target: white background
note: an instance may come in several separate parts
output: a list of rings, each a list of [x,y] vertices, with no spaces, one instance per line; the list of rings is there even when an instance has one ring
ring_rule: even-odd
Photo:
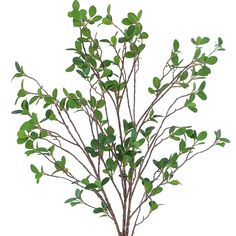
[[[236,39],[235,24],[236,20],[234,0],[217,1],[201,0],[196,1],[186,0],[144,1],[140,0],[132,1],[119,0],[103,1],[81,1],[85,6],[93,4],[99,5],[100,12],[105,15],[105,10],[108,3],[112,3],[112,12],[117,19],[124,17],[128,11],[136,11],[143,9],[143,25],[150,35],[143,65],[145,77],[141,83],[150,83],[152,76],[161,71],[160,65],[165,61],[171,47],[173,39],[178,38],[186,55],[191,45],[189,38],[199,36],[209,36],[214,41],[220,35],[224,40],[224,45],[227,50],[219,55],[220,61],[214,68],[209,80],[207,88],[208,99],[206,103],[201,103],[199,113],[193,117],[190,123],[203,130],[213,131],[221,127],[224,136],[230,138],[232,143],[224,149],[219,147],[199,157],[179,172],[178,177],[184,185],[170,188],[162,195],[162,201],[166,205],[152,215],[149,221],[138,230],[136,235],[187,236],[211,235],[218,236],[226,235],[231,236],[236,235],[235,223],[236,217],[236,181],[235,168],[236,164],[235,131],[235,87]],[[65,235],[71,236],[82,235],[116,235],[112,225],[106,219],[95,216],[87,208],[81,207],[70,208],[62,202],[72,196],[74,189],[66,183],[44,178],[41,184],[36,185],[32,174],[28,167],[35,159],[25,157],[23,148],[16,144],[16,132],[21,121],[18,117],[10,114],[14,107],[15,95],[19,86],[18,82],[10,83],[11,77],[15,71],[14,64],[16,60],[23,64],[28,73],[36,77],[49,88],[55,86],[72,88],[79,85],[79,80],[75,75],[67,74],[63,71],[70,64],[72,55],[63,49],[72,46],[77,34],[71,23],[71,19],[67,18],[67,13],[71,8],[72,1],[44,0],[39,1],[25,0],[14,0],[8,1],[0,0],[0,95],[1,101],[0,112],[0,145],[1,149],[0,158],[0,235],[6,236],[21,235],[27,236],[54,235],[60,236]]]

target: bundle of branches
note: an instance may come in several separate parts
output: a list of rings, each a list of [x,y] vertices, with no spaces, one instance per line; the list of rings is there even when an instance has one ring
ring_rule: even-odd
[[[206,145],[207,131],[197,131],[190,126],[167,125],[167,120],[180,111],[186,109],[195,113],[198,111],[196,102],[207,99],[205,92],[206,80],[211,71],[211,66],[217,62],[216,52],[224,50],[222,46],[223,42],[219,37],[212,51],[204,52],[204,45],[209,43],[209,37],[198,37],[192,40],[195,50],[194,54],[189,61],[183,60],[178,39],[174,40],[170,55],[159,76],[150,81],[150,86],[146,94],[137,92],[138,76],[141,56],[145,46],[145,41],[148,37],[140,21],[142,14],[141,10],[137,14],[130,12],[122,21],[122,27],[112,19],[111,6],[108,6],[106,17],[98,16],[96,7],[92,6],[87,10],[80,8],[79,1],[74,1],[72,11],[68,14],[73,20],[73,25],[80,31],[74,47],[69,49],[75,53],[72,65],[67,68],[67,72],[74,72],[86,83],[87,89],[70,91],[64,88],[60,96],[57,87],[50,93],[37,80],[26,73],[22,66],[15,62],[17,72],[13,78],[22,78],[21,87],[17,95],[17,102],[21,101],[21,108],[12,113],[24,115],[27,119],[19,128],[17,143],[25,145],[27,157],[34,154],[41,156],[42,166],[38,167],[32,164],[31,169],[38,183],[43,176],[48,176],[63,179],[75,185],[75,195],[65,201],[72,206],[83,204],[91,208],[95,214],[106,216],[113,221],[119,236],[133,236],[137,226],[144,222],[160,205],[156,199],[166,185],[180,185],[179,181],[174,178],[176,172],[190,160],[218,145],[223,147],[229,140],[222,137],[220,129],[215,132],[215,137],[212,143]],[[154,160],[153,153],[164,143],[173,142],[177,144],[172,152],[168,147],[169,157],[162,158],[157,152]],[[96,32],[98,26],[104,27],[112,34],[107,38],[99,38]],[[152,100],[141,107],[137,101],[137,97],[149,96]],[[163,101],[169,106],[165,108],[157,106]],[[23,82],[36,84],[27,87]],[[97,199],[97,202],[88,197],[89,194]]]

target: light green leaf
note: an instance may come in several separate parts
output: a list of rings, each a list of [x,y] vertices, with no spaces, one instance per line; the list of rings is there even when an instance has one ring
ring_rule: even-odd
[[[205,131],[203,131],[199,133],[197,137],[197,139],[198,141],[202,141],[206,139],[207,137],[207,132]]]

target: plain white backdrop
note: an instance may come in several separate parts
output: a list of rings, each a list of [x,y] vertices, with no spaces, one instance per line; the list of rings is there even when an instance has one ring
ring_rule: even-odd
[[[224,46],[227,50],[219,55],[219,62],[214,68],[209,80],[207,88],[208,99],[206,103],[201,103],[199,111],[196,116],[191,116],[190,123],[199,129],[212,131],[221,128],[224,135],[232,141],[225,149],[219,147],[201,156],[189,164],[178,173],[178,177],[184,185],[170,188],[163,194],[161,201],[166,205],[152,215],[149,221],[138,230],[136,235],[165,236],[203,236],[208,235],[220,236],[224,235],[231,236],[236,236],[235,222],[236,218],[236,173],[235,169],[236,159],[235,134],[236,130],[235,95],[236,36],[235,25],[236,20],[234,0],[217,1],[201,0],[196,1],[188,0],[143,1],[139,0],[111,0],[89,1],[81,0],[81,4],[85,6],[95,4],[104,16],[107,4],[112,3],[112,13],[116,19],[121,19],[130,11],[136,11],[143,9],[143,24],[150,36],[144,56],[142,65],[145,76],[143,83],[150,83],[152,76],[161,72],[161,66],[166,59],[174,39],[178,38],[182,46],[182,51],[187,54],[191,45],[190,41],[191,37],[208,36],[214,41],[220,35],[224,40]],[[64,50],[71,47],[78,34],[72,26],[71,19],[67,18],[67,13],[71,8],[72,0],[43,0],[39,1],[25,0],[0,0],[0,6],[0,110],[0,148],[0,235],[5,236],[23,235],[28,236],[39,236],[44,235],[61,236],[66,235],[70,236],[115,235],[113,227],[106,219],[95,216],[86,208],[80,206],[71,208],[63,203],[65,199],[72,196],[74,188],[63,182],[46,178],[42,180],[41,184],[37,185],[28,167],[35,159],[25,157],[23,148],[16,144],[16,132],[22,120],[10,114],[14,108],[14,102],[19,83],[10,83],[11,78],[15,71],[14,64],[16,60],[23,64],[26,71],[31,75],[37,78],[50,89],[55,86],[73,88],[79,86],[78,76],[65,73],[65,68],[70,64],[72,55]]]

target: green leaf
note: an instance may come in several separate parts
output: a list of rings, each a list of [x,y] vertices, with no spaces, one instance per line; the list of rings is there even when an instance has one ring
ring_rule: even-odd
[[[129,14],[128,12],[128,18],[132,23],[136,23],[138,21],[137,17],[134,13],[130,12]]]
[[[92,17],[96,15],[97,10],[95,6],[91,6],[89,9],[89,13],[90,17]]]
[[[149,86],[148,91],[150,94],[155,94],[156,91],[152,88],[150,87]]]
[[[99,109],[105,106],[105,100],[99,100],[97,103],[97,109]]]
[[[188,77],[188,71],[184,71],[180,76],[180,80],[183,81],[187,79]]]
[[[126,18],[125,17],[122,21],[123,24],[126,25],[132,25],[133,23],[130,19]]]
[[[200,99],[205,100],[207,100],[207,95],[202,91],[198,92],[197,95],[198,95]]]
[[[107,177],[103,179],[101,183],[102,187],[103,186],[109,182],[110,178],[108,177]]]
[[[136,29],[134,25],[130,25],[127,30],[126,32],[128,37],[132,37],[134,34],[135,33],[135,29]]]
[[[200,43],[201,45],[206,44],[211,40],[207,37],[203,37],[200,41]]]
[[[91,37],[91,31],[87,28],[82,28],[81,31],[82,35],[88,38]]]
[[[70,72],[74,71],[75,67],[75,65],[73,64],[67,68],[66,71],[66,72]]]
[[[30,99],[29,103],[30,105],[34,103],[34,102],[41,97],[37,96],[34,96]]]
[[[206,81],[203,81],[199,87],[199,91],[203,91],[204,90],[206,85]]]
[[[198,46],[201,45],[206,44],[211,40],[207,37],[202,37],[204,38],[199,37],[198,36],[196,40],[192,38],[191,40],[194,45]]]
[[[17,71],[20,72],[21,72],[21,67],[18,62],[15,62],[15,66]]]
[[[40,179],[43,175],[44,174],[40,172],[37,168],[37,167],[32,164],[31,163],[30,169],[31,167],[31,171],[35,174],[36,183],[38,184],[40,180]]]
[[[111,5],[109,4],[107,8],[107,13],[110,17],[111,9]]]
[[[47,110],[45,114],[46,118],[52,121],[55,120],[57,120],[55,115],[53,111],[50,109],[48,110]]]
[[[83,190],[77,189],[76,188],[75,195],[77,199],[81,199],[81,197]]]
[[[135,57],[135,54],[133,52],[129,51],[127,53],[126,51],[125,57],[127,58],[131,58]]]
[[[44,138],[48,136],[48,135],[47,131],[43,130],[41,131],[40,132],[39,137],[42,138]]]
[[[93,211],[93,213],[98,214],[99,213],[103,213],[104,211],[104,209],[102,208],[95,208]]]
[[[24,138],[18,138],[17,140],[17,144],[24,144],[28,139],[28,137]]]
[[[120,63],[120,57],[118,55],[114,57],[114,63],[117,65],[121,64]]]
[[[180,185],[181,183],[177,180],[172,180],[167,183],[170,183],[172,185]]]
[[[152,190],[153,186],[152,182],[148,181],[145,181],[144,184],[145,189],[147,193],[150,193]]]
[[[216,139],[217,140],[219,140],[221,137],[221,130],[217,130],[219,131],[215,131]]]
[[[219,37],[218,40],[218,46],[222,47],[221,46],[223,45],[223,41],[221,37]]]
[[[13,114],[21,114],[22,110],[16,110],[14,111],[10,112]]]
[[[78,105],[77,101],[73,99],[69,99],[67,103],[69,108],[73,109],[78,107]]]
[[[98,110],[95,111],[95,116],[97,119],[97,120],[101,122],[103,118],[103,117],[102,113]]]
[[[79,10],[80,5],[78,1],[76,0],[75,0],[72,5],[74,11],[75,10]]]
[[[97,185],[93,183],[89,184],[84,188],[88,190],[89,190],[97,188]]]
[[[197,73],[197,75],[202,76],[208,76],[211,72],[211,71],[207,66],[203,66]]]
[[[154,77],[153,80],[153,86],[157,89],[161,88],[160,87],[160,79],[158,77]]]
[[[196,60],[197,59],[198,59],[201,53],[201,48],[199,47],[197,47],[193,58]]]
[[[175,52],[177,52],[179,48],[179,41],[175,39],[173,43],[173,48]]]
[[[98,15],[92,18],[93,23],[94,22],[100,21],[102,18],[102,16]]]
[[[76,201],[78,202],[72,202],[70,203],[72,207],[73,207],[81,203],[82,202]]]
[[[158,188],[154,188],[152,191],[150,196],[154,196],[162,192],[163,190],[163,188],[161,187],[156,187]]]
[[[140,10],[137,15],[137,20],[139,21],[141,19],[143,11],[142,13],[142,10]]]
[[[221,141],[225,143],[230,143],[230,140],[226,138],[220,138],[220,142]]]
[[[102,77],[111,77],[113,75],[113,71],[109,69],[105,68],[103,73]]]
[[[55,100],[56,99],[58,94],[58,90],[55,88],[53,91],[52,96]]]
[[[196,104],[192,102],[190,103],[188,103],[187,106],[190,110],[196,113],[198,111],[196,107]]]
[[[174,65],[177,65],[179,63],[179,59],[177,54],[173,52],[172,53],[171,60]]]
[[[157,209],[159,205],[154,201],[151,201],[150,200],[149,205],[151,209],[151,211],[153,211]]]
[[[207,137],[207,132],[205,131],[203,131],[199,133],[197,137],[197,139],[198,141],[202,141],[206,139]]]
[[[142,32],[140,36],[141,39],[147,39],[149,37],[148,33],[144,32]]]
[[[185,150],[186,146],[186,142],[183,140],[181,140],[179,144],[179,148],[180,152],[183,152]]]
[[[71,198],[67,199],[64,203],[67,204],[72,202],[78,199],[75,198]]]
[[[27,95],[27,93],[24,89],[20,89],[17,94],[18,97],[23,97]]]
[[[112,20],[111,19],[106,17],[107,18],[103,18],[102,23],[106,25],[111,25],[112,24]]]
[[[175,135],[179,136],[185,134],[186,129],[184,128],[180,128],[178,129],[174,132],[174,136]]]
[[[216,56],[212,56],[208,58],[207,58],[205,62],[210,65],[212,65],[216,64],[218,60]]]
[[[28,140],[25,144],[25,148],[28,149],[33,149],[33,141],[32,140]]]
[[[32,163],[30,167],[32,172],[36,174],[39,172],[39,171],[36,166],[35,167]]]

